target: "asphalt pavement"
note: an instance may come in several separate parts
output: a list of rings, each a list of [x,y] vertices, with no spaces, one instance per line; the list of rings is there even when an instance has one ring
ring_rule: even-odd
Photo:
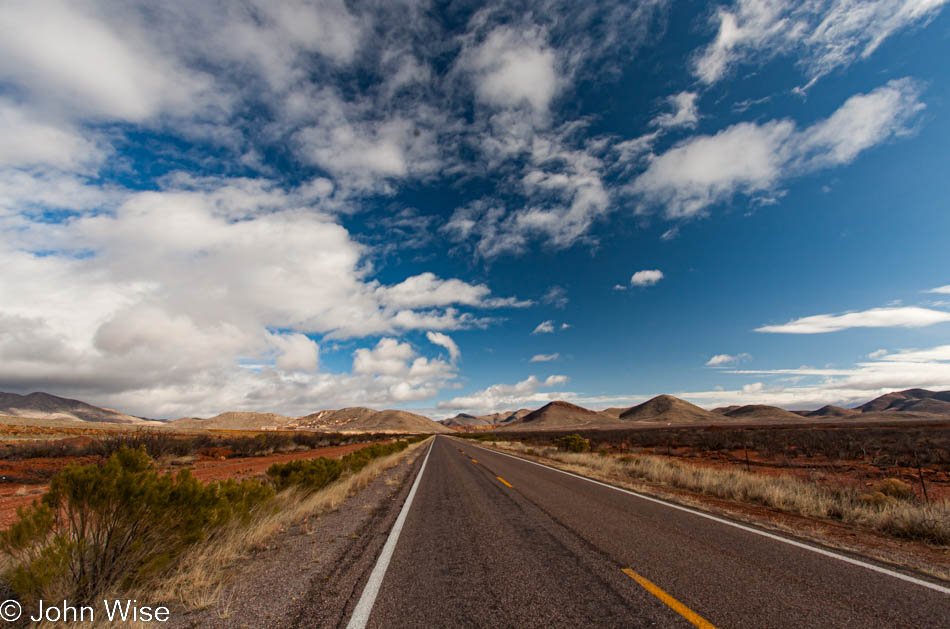
[[[662,504],[455,439],[436,436],[375,597],[366,595],[371,605],[366,627],[694,627],[779,628],[950,627],[950,594],[873,569],[876,563],[858,558],[851,563],[736,526]]]

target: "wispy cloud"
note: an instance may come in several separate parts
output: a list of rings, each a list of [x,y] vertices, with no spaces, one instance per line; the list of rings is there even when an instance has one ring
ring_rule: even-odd
[[[937,294],[945,294],[950,295],[950,285],[946,285],[937,287],[925,291],[926,293]]]
[[[713,367],[722,367],[734,364],[741,361],[751,359],[751,355],[747,353],[743,353],[734,355],[726,354],[718,354],[711,357],[705,364],[706,366]]]
[[[833,332],[854,328],[915,327],[922,327],[950,321],[950,312],[918,307],[893,307],[891,308],[875,308],[864,311],[839,314],[821,314],[796,319],[784,324],[763,326],[755,329],[758,332],[792,334],[817,334]]]
[[[530,360],[530,362],[547,362],[556,361],[559,357],[559,353],[553,353],[551,354],[537,354],[533,356]]]
[[[811,82],[834,70],[869,56],[891,35],[912,25],[925,23],[939,11],[946,0],[866,0],[858,5],[848,0],[820,0],[805,3],[788,0],[765,2],[754,0],[736,0],[731,6],[718,9],[713,19],[717,29],[714,40],[696,56],[693,68],[695,75],[707,84],[719,81],[732,69],[743,64],[765,61],[776,56],[793,55]]]
[[[469,395],[456,397],[438,403],[438,408],[479,413],[497,412],[504,410],[513,410],[525,406],[541,405],[550,401],[572,396],[575,394],[562,392],[542,392],[538,390],[567,384],[569,377],[562,375],[553,375],[541,380],[533,375],[515,384],[494,384]]]

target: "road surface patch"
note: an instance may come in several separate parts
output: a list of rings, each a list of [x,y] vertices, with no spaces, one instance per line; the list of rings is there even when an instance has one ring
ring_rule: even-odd
[[[347,626],[347,629],[363,629],[367,624],[401,532],[409,510],[419,485],[435,440],[433,439],[406,499],[387,540],[366,584]]]
[[[627,575],[669,607],[685,618],[688,622],[701,629],[717,629],[713,625],[668,594],[663,590],[648,580],[631,569],[628,568],[621,570]]]

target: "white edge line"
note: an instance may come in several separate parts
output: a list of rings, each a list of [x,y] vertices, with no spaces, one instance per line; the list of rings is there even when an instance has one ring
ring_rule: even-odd
[[[950,589],[940,585],[830,551],[764,531],[687,507],[589,478],[550,466],[495,450],[490,449],[479,446],[474,446],[481,449],[545,468],[643,499],[652,502],[708,519],[755,534],[855,565],[946,594],[950,594]]]
[[[427,463],[435,438],[427,450],[426,456],[383,548],[347,625],[347,629],[363,629],[367,624],[406,518]]]

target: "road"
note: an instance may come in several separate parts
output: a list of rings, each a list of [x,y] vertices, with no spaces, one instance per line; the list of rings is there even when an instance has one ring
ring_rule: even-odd
[[[709,519],[450,438],[436,436],[404,520],[376,596],[369,599],[367,627],[694,627],[781,628],[950,627],[950,594]]]

